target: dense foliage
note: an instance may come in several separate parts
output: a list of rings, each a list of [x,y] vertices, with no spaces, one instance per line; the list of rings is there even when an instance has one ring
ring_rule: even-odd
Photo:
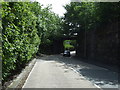
[[[112,2],[114,3],[106,2],[103,3],[99,2],[80,2],[82,3],[76,2],[71,2],[71,3],[63,7],[65,8],[67,12],[65,13],[64,22],[64,27],[66,35],[71,35],[76,32],[79,32],[81,30],[90,30],[94,29],[98,27],[104,26],[108,23],[112,23],[117,22],[120,17],[120,9],[119,11],[120,7],[119,8],[120,4],[119,2]]]
[[[75,33],[77,33],[77,51],[76,51],[78,56],[86,58],[92,58],[92,60],[102,61],[106,63],[112,63],[117,64],[118,62],[118,51],[117,53],[119,42],[118,34],[120,23],[120,2],[80,2],[71,2],[71,3],[65,6],[64,6],[67,12],[65,13],[64,22],[64,26],[65,34],[68,36],[72,35]]]
[[[68,5],[65,6],[66,12],[64,18],[63,16],[63,20],[57,15],[51,11],[51,6],[48,6],[44,8],[43,9],[42,5],[36,2],[3,2],[2,5],[2,10],[0,13],[0,15],[2,11],[2,24],[0,21],[0,28],[2,28],[2,48],[3,52],[2,57],[2,67],[2,74],[3,80],[7,80],[8,76],[12,74],[13,72],[14,71],[20,68],[25,65],[25,63],[29,62],[34,55],[38,52],[45,53],[49,51],[48,49],[53,48],[54,45],[58,48],[55,49],[61,48],[56,44],[63,44],[60,38],[64,36],[71,36],[75,34],[79,36],[80,31],[89,31],[102,26],[102,27],[106,25],[106,23],[110,23],[117,22],[120,17],[119,12],[120,14],[119,5],[120,3],[95,3],[81,2],[83,3],[72,2]],[[67,48],[73,48],[75,45],[76,41],[71,41],[72,44],[67,45],[69,44],[64,45],[66,49]],[[64,27],[62,29],[61,25],[62,26]]]
[[[39,50],[40,53],[50,54],[51,52],[52,54],[51,50],[48,49],[50,49],[53,48],[51,47],[54,42],[54,39],[56,39],[60,38],[63,32],[63,30],[61,26],[62,25],[62,21],[60,17],[56,14],[51,11],[51,7],[50,5],[45,8],[41,9],[42,8],[40,4],[36,2],[35,2],[32,8],[32,10],[37,16],[38,17],[37,24],[36,28],[38,29],[38,34],[40,38],[41,36],[41,43],[39,47],[40,47]]]
[[[47,8],[43,8],[41,7],[43,6],[36,2],[3,2],[2,5],[2,28],[3,26],[2,35],[2,44],[3,42],[2,48],[3,52],[2,57],[3,63],[2,74],[3,80],[6,80],[8,76],[12,74],[14,70],[18,69],[25,65],[38,51],[40,43],[41,44],[46,44],[51,42],[49,38],[52,37],[59,36],[61,32],[61,26],[60,28],[61,19],[50,10],[50,6],[46,7]]]
[[[3,63],[3,78],[4,78],[8,75],[10,75],[10,71],[22,66],[22,65],[30,60],[34,53],[35,54],[37,52],[39,44],[40,44],[40,40],[37,34],[36,24],[37,18],[34,14],[35,13],[32,13],[30,8],[29,7],[29,3],[16,3],[10,2],[8,3],[3,3],[2,6],[3,10],[2,19],[3,30],[2,31],[3,45],[2,50],[3,48],[3,57],[2,55]]]

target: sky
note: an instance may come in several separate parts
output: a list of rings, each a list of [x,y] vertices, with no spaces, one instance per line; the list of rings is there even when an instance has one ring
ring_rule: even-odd
[[[60,16],[63,16],[66,11],[63,6],[64,5],[70,3],[71,0],[34,0],[44,5],[45,6],[49,5],[47,4],[52,4],[52,11]]]

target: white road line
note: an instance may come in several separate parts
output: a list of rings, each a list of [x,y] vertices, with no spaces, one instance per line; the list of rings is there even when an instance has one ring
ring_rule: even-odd
[[[95,86],[101,90],[103,90],[101,87],[95,84],[93,85]]]
[[[28,80],[28,79],[30,76],[37,62],[36,61],[34,65],[27,78],[25,81],[25,82],[22,88],[24,88],[25,84]]]

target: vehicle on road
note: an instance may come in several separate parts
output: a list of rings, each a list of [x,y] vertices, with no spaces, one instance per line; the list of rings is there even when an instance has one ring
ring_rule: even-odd
[[[63,54],[63,56],[65,56],[70,57],[71,55],[70,54],[70,50],[65,50]]]

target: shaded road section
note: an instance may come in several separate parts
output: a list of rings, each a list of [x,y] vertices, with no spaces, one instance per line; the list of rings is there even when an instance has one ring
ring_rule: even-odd
[[[34,67],[24,85],[23,88],[96,88],[91,82],[87,80],[82,76],[81,76],[70,69],[64,66],[64,64],[54,60],[55,59],[50,60],[52,59],[48,60],[44,59],[38,59]],[[50,58],[49,56],[48,58]]]
[[[38,58],[36,63],[30,74],[27,79],[23,87],[24,88],[100,88],[98,87],[105,88],[118,88],[118,74],[115,72],[113,72],[104,68],[96,66],[91,64],[85,63],[77,59],[70,57],[64,57],[61,55],[49,55],[51,56],[46,56]],[[98,90],[100,89],[95,89]]]

